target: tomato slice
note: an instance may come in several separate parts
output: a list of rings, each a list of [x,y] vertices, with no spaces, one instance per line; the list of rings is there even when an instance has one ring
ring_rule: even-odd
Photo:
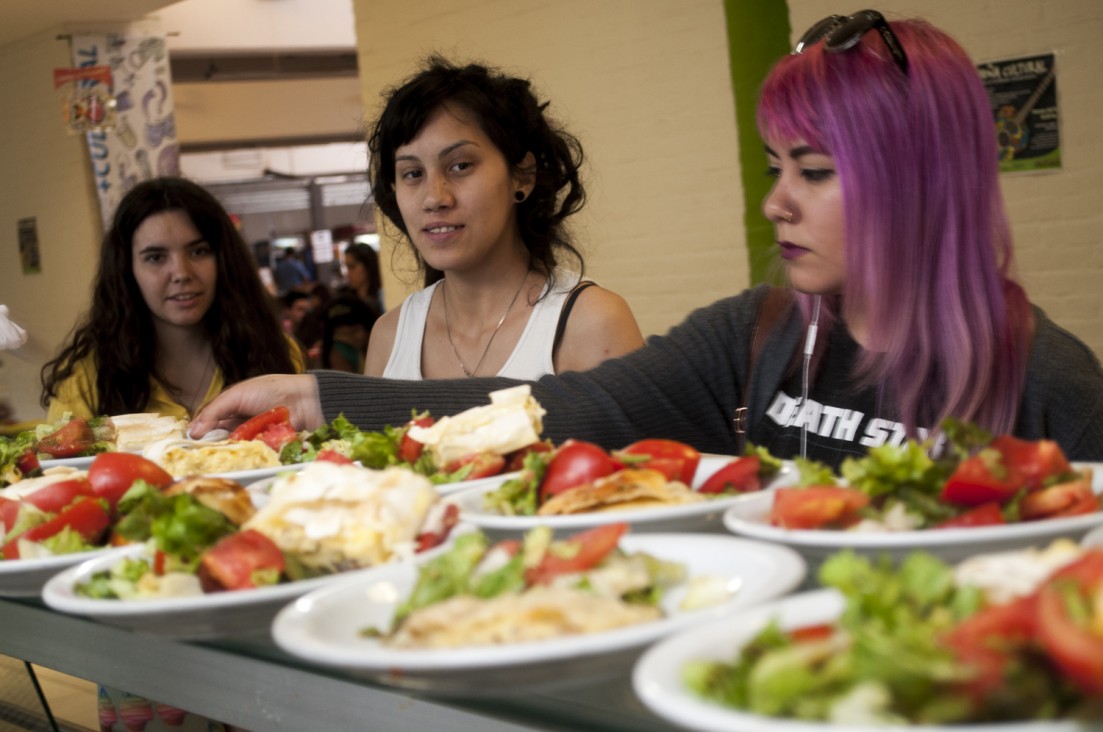
[[[97,495],[88,480],[83,477],[49,484],[38,489],[22,498],[23,502],[28,503],[47,513],[58,513],[80,496],[93,497]]]
[[[161,490],[173,482],[173,477],[156,463],[139,455],[123,452],[109,452],[96,455],[88,469],[88,480],[97,495],[107,500],[113,509],[134,482],[141,479]]]
[[[964,684],[964,691],[977,699],[1002,687],[1004,680],[1004,673],[1015,651],[1029,643],[1035,635],[1037,604],[1035,594],[1008,603],[988,606],[960,623],[944,638],[944,642],[962,660],[974,669],[974,678]]]
[[[1061,515],[1075,515],[1093,512],[1088,509],[1093,506],[1098,510],[1098,499],[1086,481],[1079,479],[1037,490],[1024,496],[1020,504],[1020,516],[1025,521],[1052,518]],[[1071,510],[1073,513],[1064,513]]]
[[[47,521],[23,532],[6,543],[3,548],[4,559],[19,559],[18,539],[38,542],[48,539],[68,527],[77,532],[89,543],[97,543],[106,530],[111,519],[98,498],[80,498],[70,506]]]
[[[256,587],[256,572],[270,570],[278,577],[285,570],[285,559],[280,549],[271,539],[256,530],[246,529],[224,537],[203,554],[197,574],[205,592],[246,589]]]
[[[759,490],[761,486],[759,475],[761,461],[758,455],[736,458],[721,468],[711,476],[696,490],[700,493],[711,494],[751,492]]]
[[[999,451],[990,448],[986,448],[978,453],[962,461],[946,481],[941,496],[944,501],[967,506],[975,506],[994,501],[1001,504],[1006,503],[1023,487],[1015,475],[1007,468]]]
[[[38,452],[46,453],[55,458],[63,458],[79,456],[90,449],[95,442],[94,434],[86,419],[77,417],[73,419],[54,432],[42,438],[36,443],[35,448]]]
[[[416,552],[422,552],[440,545],[448,538],[454,526],[458,523],[459,515],[459,507],[454,503],[449,503],[444,510],[440,526],[433,531],[422,532],[416,538]]]
[[[559,575],[585,571],[597,565],[615,549],[620,539],[628,531],[628,523],[616,523],[596,527],[564,540],[577,546],[577,550],[567,557],[558,556],[550,552],[545,555],[538,566],[530,570],[526,578],[530,584],[546,584]]]
[[[254,439],[269,426],[281,423],[290,423],[290,416],[289,409],[285,406],[277,406],[250,419],[240,425],[230,434],[228,439],[242,441]]]
[[[700,453],[690,445],[669,439],[643,439],[615,452],[616,457],[632,467],[653,469],[663,473],[670,480],[677,480],[687,485],[691,485],[700,459]]]
[[[1072,472],[1072,467],[1058,444],[1051,440],[1026,441],[1009,435],[1001,435],[992,440],[990,447],[999,451],[1009,472],[1014,475],[1017,485],[1032,490],[1040,489],[1048,478]]]
[[[548,453],[554,450],[553,444],[547,440],[541,440],[514,451],[506,455],[506,465],[502,472],[514,472],[524,469],[524,460],[527,455],[531,453]]]
[[[20,508],[20,501],[0,497],[0,540],[15,525]]]
[[[505,460],[504,456],[483,452],[485,453],[475,453],[450,462],[444,468],[444,472],[448,474],[455,473],[464,468],[471,465],[470,470],[465,476],[464,480],[475,480],[500,474],[505,466]]]
[[[869,504],[869,497],[857,489],[835,486],[811,486],[802,488],[778,488],[774,493],[774,501],[770,516],[771,523],[782,528],[797,529],[842,528],[857,519],[859,511]]]
[[[955,517],[943,521],[931,527],[936,529],[949,528],[960,528],[1006,524],[999,504],[995,502],[989,502],[973,508]]]
[[[255,439],[262,441],[276,452],[279,453],[284,446],[298,438],[298,432],[293,428],[289,422],[281,422],[267,426]]]
[[[623,464],[598,445],[583,441],[568,439],[556,450],[548,466],[539,490],[541,503],[552,496],[580,485],[586,484],[611,474],[622,468]]]
[[[23,477],[29,477],[36,476],[41,474],[41,467],[34,448],[27,448],[21,456],[16,460],[15,464],[16,468]]]
[[[420,457],[425,446],[421,443],[408,435],[410,427],[415,426],[426,428],[431,427],[435,422],[435,418],[426,413],[409,420],[404,430],[397,451],[397,457],[399,461],[414,464]]]
[[[1103,549],[1088,550],[1081,558],[1057,571],[1039,590],[1037,602],[1037,625],[1039,638],[1055,664],[1088,696],[1103,695]],[[1070,610],[1068,604],[1074,596],[1087,609],[1088,617],[1078,621]]]
[[[355,462],[345,455],[333,449],[323,449],[316,454],[315,462],[331,462],[336,464],[351,465]]]

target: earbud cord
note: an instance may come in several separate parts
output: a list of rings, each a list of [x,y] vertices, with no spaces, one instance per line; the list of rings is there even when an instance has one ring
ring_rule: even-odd
[[[802,458],[807,459],[807,430],[808,416],[806,411],[808,402],[810,362],[814,350],[817,334],[821,300],[821,295],[816,295],[814,300],[812,318],[809,325],[803,352],[801,418],[802,418],[800,452]]]

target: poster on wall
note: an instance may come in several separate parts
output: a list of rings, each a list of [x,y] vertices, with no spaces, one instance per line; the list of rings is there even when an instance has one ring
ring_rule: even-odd
[[[996,125],[1001,172],[1057,168],[1061,167],[1057,91],[1054,53],[990,62],[978,66],[978,70],[984,82]]]
[[[103,223],[107,228],[119,200],[138,182],[159,176],[179,174],[179,147],[175,128],[169,60],[164,38],[159,36],[102,33],[72,36],[73,65],[78,68],[109,66],[111,71],[107,92],[113,102],[114,124],[100,126],[85,133],[87,139]],[[96,91],[95,85],[104,85],[103,79],[92,78],[75,81],[86,95]]]
[[[19,254],[23,274],[35,274],[41,272],[41,264],[36,217],[20,218],[17,223]]]

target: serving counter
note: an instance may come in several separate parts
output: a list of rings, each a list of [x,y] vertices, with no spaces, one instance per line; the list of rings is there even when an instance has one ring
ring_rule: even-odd
[[[272,730],[346,730],[482,732],[638,730],[644,732],[675,729],[643,708],[632,692],[627,670],[614,679],[581,679],[558,688],[490,694],[484,697],[427,696],[390,688],[336,672],[305,665],[267,641],[181,642],[145,635],[52,611],[36,600],[0,599],[0,653],[72,675],[122,689],[257,732]]]

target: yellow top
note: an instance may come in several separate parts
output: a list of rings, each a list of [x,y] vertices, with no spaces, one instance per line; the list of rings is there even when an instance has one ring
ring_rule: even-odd
[[[91,417],[100,416],[92,412],[92,406],[96,401],[96,368],[90,356],[77,363],[72,374],[57,386],[58,395],[50,401],[47,422],[52,423],[62,419],[66,411],[75,417]],[[192,417],[185,406],[175,401],[163,384],[155,378],[151,378],[151,392],[148,404],[138,411],[151,412],[186,420]],[[225,387],[222,371],[216,367],[208,389],[201,403],[200,409],[215,398]],[[306,366],[305,358],[299,345],[289,338],[292,360],[296,373],[304,373]]]

